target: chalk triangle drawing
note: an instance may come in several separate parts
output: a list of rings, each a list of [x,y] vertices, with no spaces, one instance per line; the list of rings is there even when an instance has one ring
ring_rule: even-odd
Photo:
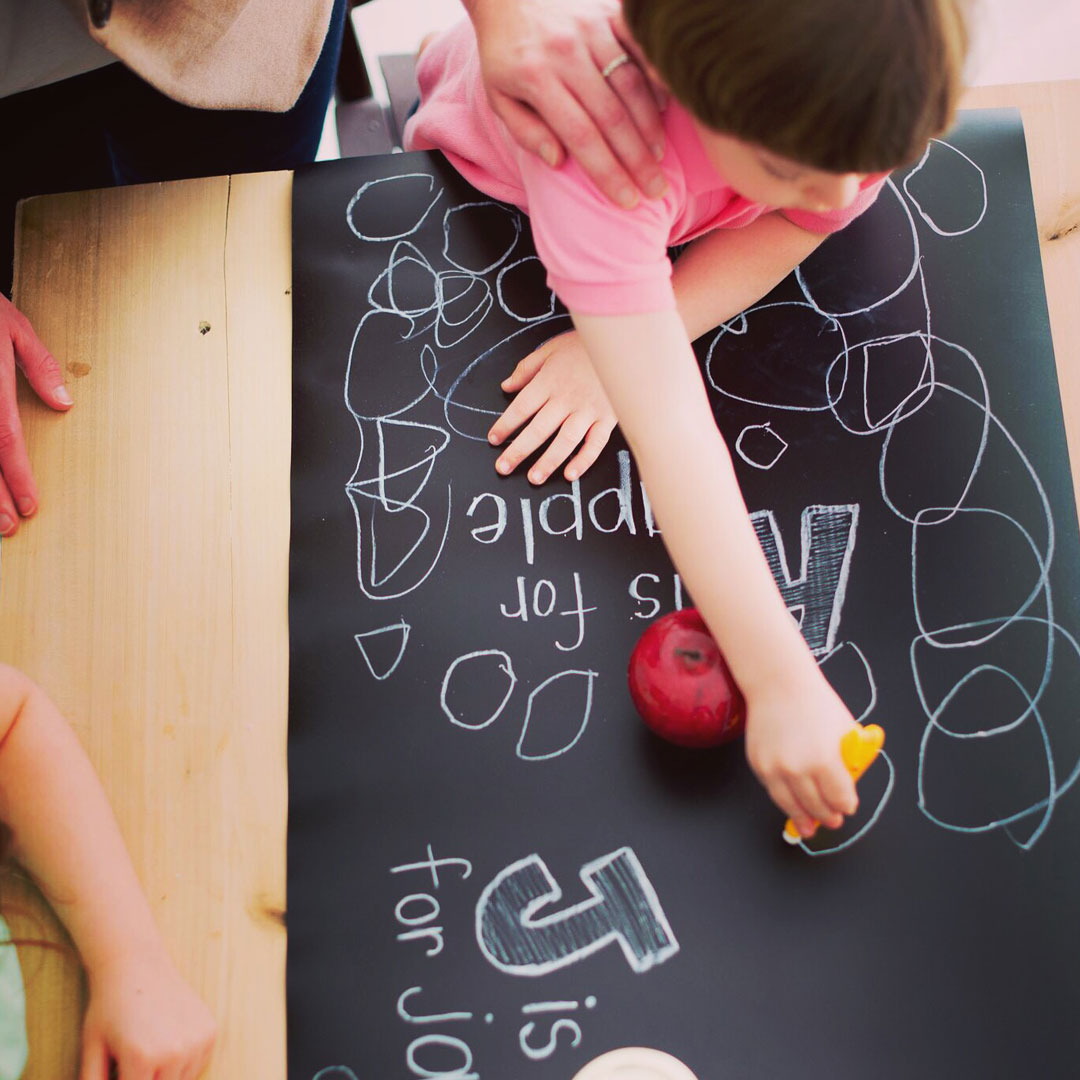
[[[403,621],[353,636],[368,668],[375,679],[381,681],[393,674],[403,657],[411,628],[411,626]],[[392,662],[386,665],[388,654],[386,646],[393,650],[393,637],[384,637],[396,633],[400,635]]]

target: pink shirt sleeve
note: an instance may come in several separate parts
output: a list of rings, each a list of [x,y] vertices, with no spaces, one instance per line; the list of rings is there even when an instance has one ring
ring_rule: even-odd
[[[569,310],[590,315],[615,315],[668,310],[676,307],[667,248],[672,229],[674,205],[671,193],[658,200],[642,200],[630,211],[611,204],[572,159],[555,171],[531,155],[521,151],[519,162],[536,249],[547,271],[549,285]]]
[[[841,210],[818,213],[785,209],[780,212],[792,223],[808,231],[816,233],[830,233],[840,230],[867,210],[873,204],[888,178],[888,173],[872,174],[864,179],[858,194],[851,204]]]

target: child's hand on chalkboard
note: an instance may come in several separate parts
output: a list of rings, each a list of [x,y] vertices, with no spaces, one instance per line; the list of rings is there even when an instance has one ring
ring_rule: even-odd
[[[838,829],[845,815],[854,814],[858,804],[855,785],[840,755],[841,738],[856,724],[847,707],[816,668],[809,667],[804,675],[782,685],[776,681],[747,696],[746,752],[749,763],[775,803],[793,822],[803,837],[813,836],[816,822]]]
[[[83,1027],[81,1080],[106,1080],[111,1062],[115,1062],[122,1080],[144,1078],[193,1078],[200,1075],[210,1057],[216,1026],[208,1009],[176,971],[163,951],[120,957],[104,970],[90,972],[90,1000]]]
[[[519,363],[512,374],[501,385],[503,390],[517,395],[489,431],[489,443],[499,446],[515,431],[521,430],[496,461],[496,470],[507,476],[525,459],[557,432],[551,443],[529,470],[528,479],[535,484],[541,484],[569,458],[564,473],[567,480],[576,480],[595,462],[616,424],[616,418],[578,333],[571,331],[551,339]]]

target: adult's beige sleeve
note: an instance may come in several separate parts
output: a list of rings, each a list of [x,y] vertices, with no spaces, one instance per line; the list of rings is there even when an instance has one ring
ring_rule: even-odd
[[[282,112],[292,107],[306,83],[317,60],[328,28],[334,0],[111,0],[67,0],[78,9],[90,35],[144,79],[171,98],[191,106],[214,109],[245,109]],[[96,20],[91,20],[91,7],[95,9]]]

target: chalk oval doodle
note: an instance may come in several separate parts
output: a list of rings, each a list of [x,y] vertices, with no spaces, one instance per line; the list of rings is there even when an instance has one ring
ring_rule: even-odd
[[[358,239],[368,242],[400,240],[416,232],[442,195],[442,187],[437,188],[434,176],[420,173],[411,173],[379,178],[363,184],[350,199],[346,209],[346,219],[350,229]]]
[[[588,724],[593,698],[593,684],[598,672],[585,670],[566,670],[550,676],[530,692],[521,734],[516,747],[517,756],[523,760],[540,761],[552,759],[569,751],[580,740]]]
[[[452,724],[471,730],[480,730],[492,724],[503,712],[512,694],[517,681],[510,656],[505,651],[493,648],[474,651],[458,657],[450,664],[444,676],[440,694],[440,704],[443,712]],[[499,683],[505,686],[500,699]]]

